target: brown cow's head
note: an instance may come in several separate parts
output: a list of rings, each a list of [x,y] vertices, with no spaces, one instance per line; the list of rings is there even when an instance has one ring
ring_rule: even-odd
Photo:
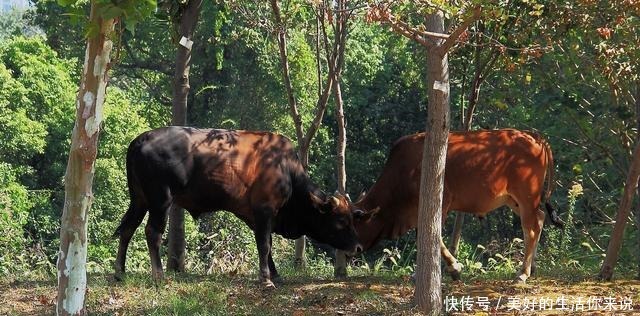
[[[336,248],[352,254],[362,251],[362,247],[359,242],[354,226],[354,220],[365,214],[361,210],[352,208],[352,205],[344,195],[337,193],[323,199],[313,193],[310,193],[311,200],[318,212],[313,220],[318,222],[311,223],[308,235],[312,238],[320,242],[329,244]]]

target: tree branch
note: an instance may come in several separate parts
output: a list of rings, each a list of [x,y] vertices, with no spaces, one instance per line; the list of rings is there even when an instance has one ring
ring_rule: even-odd
[[[299,113],[291,81],[288,60],[286,42],[286,34],[285,27],[282,20],[280,8],[277,0],[270,0],[276,26],[278,46],[279,46],[280,60],[282,65],[283,77],[288,98],[288,102],[291,114],[295,127],[297,140],[300,147],[304,138],[304,134],[301,117]]]
[[[461,25],[456,28],[440,46],[439,44],[439,50],[442,55],[446,54],[456,43],[458,39],[469,26],[475,21],[479,19],[481,12],[481,7],[474,7],[473,14],[468,17],[463,21]]]
[[[409,24],[403,21],[397,19],[393,16],[389,14],[389,20],[387,23],[391,25],[394,30],[404,36],[414,40],[426,47],[432,47],[437,44],[430,38],[445,39],[449,38],[449,35],[441,33],[432,32],[419,30],[410,26]]]

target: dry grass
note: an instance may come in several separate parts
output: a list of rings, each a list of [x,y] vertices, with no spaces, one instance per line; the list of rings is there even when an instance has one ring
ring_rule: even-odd
[[[87,308],[91,315],[312,315],[419,315],[412,303],[413,286],[408,278],[390,275],[356,276],[344,281],[337,281],[328,275],[303,275],[295,273],[285,274],[285,283],[273,290],[263,290],[255,281],[255,275],[203,275],[183,274],[169,276],[160,287],[153,284],[146,273],[133,273],[122,283],[115,282],[110,275],[90,275]],[[522,300],[547,297],[554,300],[563,295],[572,303],[578,297],[615,297],[619,302],[625,297],[630,297],[635,312],[618,312],[614,314],[640,315],[640,282],[625,280],[601,283],[589,280],[565,281],[539,278],[532,280],[526,285],[517,285],[508,280],[476,280],[465,283],[444,281],[443,295],[453,297],[488,297],[493,307],[501,300],[501,308],[484,313],[477,308],[470,312],[451,314],[496,315],[555,315],[576,314],[601,315],[613,313],[545,311],[527,312],[508,310],[506,302],[509,297],[518,297]],[[56,297],[55,280],[35,281],[0,281],[0,315],[54,315]]]

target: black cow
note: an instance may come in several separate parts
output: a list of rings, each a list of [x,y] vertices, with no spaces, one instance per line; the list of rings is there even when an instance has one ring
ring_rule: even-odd
[[[165,229],[168,212],[173,204],[180,206],[196,217],[205,212],[220,210],[231,211],[254,231],[259,255],[259,279],[265,286],[273,286],[272,280],[278,277],[271,253],[271,233],[275,232],[287,238],[294,239],[304,235],[352,253],[361,250],[353,224],[353,217],[363,215],[361,210],[351,211],[344,196],[327,196],[312,183],[298,159],[292,144],[286,137],[268,132],[256,132],[236,130],[200,129],[181,127],[167,127],[145,132],[132,141],[127,151],[127,177],[131,203],[114,235],[121,237],[115,266],[116,278],[121,279],[124,274],[126,253],[130,239],[148,211],[149,216],[145,231],[154,279],[158,280],[164,278],[159,251],[162,235]]]

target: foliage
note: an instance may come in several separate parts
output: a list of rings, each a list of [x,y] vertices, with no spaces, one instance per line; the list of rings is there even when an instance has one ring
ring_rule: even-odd
[[[638,73],[638,12],[633,1],[511,1],[483,7],[483,20],[473,24],[451,55],[452,120],[459,121],[469,104],[470,86],[479,66],[494,57],[493,65],[483,70],[484,82],[479,94],[472,128],[513,128],[538,130],[549,142],[554,151],[556,186],[551,202],[568,225],[563,232],[546,224],[538,254],[538,266],[545,273],[575,269],[587,273],[597,267],[603,254],[637,133]],[[64,200],[63,180],[85,39],[88,10],[86,2],[66,1],[64,9],[55,1],[39,0],[35,12],[19,19],[14,15],[1,18],[0,57],[0,253],[20,253],[17,257],[0,256],[0,276],[29,272],[31,266],[50,274],[56,251],[60,214]],[[101,1],[105,17],[127,15],[124,32],[117,41],[94,183],[95,198],[89,220],[89,271],[110,273],[117,246],[109,237],[128,206],[124,154],[130,141],[142,131],[169,123],[172,69],[176,40],[171,18],[182,2],[164,1],[158,17],[139,19],[149,12],[151,2],[145,0],[140,11],[129,14],[133,1]],[[293,125],[288,110],[268,3],[245,1],[206,1],[193,42],[188,121],[194,126],[276,131],[294,139]],[[392,144],[398,137],[423,130],[426,111],[425,62],[428,57],[421,46],[391,32],[386,26],[365,23],[360,10],[351,24],[342,79],[347,125],[347,189],[354,197],[371,186],[379,174]],[[250,229],[229,213],[218,213],[212,217],[187,222],[188,269],[197,273],[248,274],[255,270],[255,247]],[[467,219],[459,258],[465,266],[465,276],[507,276],[519,267],[522,252],[520,219],[507,209],[491,212],[485,220]],[[312,121],[317,89],[314,9],[305,0],[283,1],[283,14],[287,19],[291,72],[304,123]],[[355,274],[409,274],[415,261],[415,232],[394,241],[387,241],[353,261]],[[311,149],[311,177],[329,193],[335,189],[334,143],[337,127],[331,105]],[[129,269],[148,272],[148,256],[142,228],[133,237],[127,262]],[[310,246],[311,267],[307,272],[331,275],[330,255]],[[290,267],[291,242],[274,238],[276,260],[286,272]],[[622,271],[635,270],[640,248],[624,247],[620,263]],[[400,16],[419,26],[423,17],[412,2],[394,1],[401,5]],[[42,29],[47,38],[16,36],[31,24]],[[625,234],[625,244],[638,245],[636,225]],[[175,308],[198,313],[194,298]],[[449,23],[459,24],[459,12],[449,7]],[[451,233],[452,214],[444,227],[444,234]],[[213,234],[199,233],[201,226],[209,226]],[[178,295],[169,300],[176,303],[185,296]],[[210,300],[217,303],[223,298],[213,295]]]
[[[14,36],[23,35],[29,37],[39,35],[43,35],[43,32],[32,24],[29,17],[34,12],[28,11],[23,11],[14,8],[8,12],[0,13],[0,42],[7,40]]]

